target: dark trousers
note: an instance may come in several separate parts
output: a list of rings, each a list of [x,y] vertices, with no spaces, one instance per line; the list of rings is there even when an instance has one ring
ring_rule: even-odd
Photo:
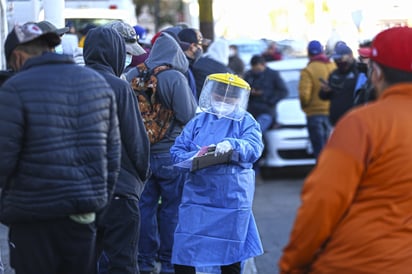
[[[10,264],[14,269],[16,274],[90,274],[92,270],[93,257],[95,246],[96,229],[94,223],[90,224],[80,224],[73,221],[67,217],[59,219],[45,221],[33,223],[22,223],[10,225],[9,230],[10,258]]]
[[[100,260],[99,267],[97,273],[101,274],[106,273],[115,274],[135,274],[139,273],[137,260],[138,254],[138,244],[140,225],[140,213],[137,199],[120,197],[115,195],[107,209],[98,224],[97,241],[97,255]],[[104,256],[100,255],[104,252]]]
[[[221,266],[221,274],[240,274],[241,272],[241,266],[240,262],[238,262],[233,264],[225,266]],[[195,267],[190,266],[178,265],[174,265],[175,273],[178,274],[196,274],[196,270]]]

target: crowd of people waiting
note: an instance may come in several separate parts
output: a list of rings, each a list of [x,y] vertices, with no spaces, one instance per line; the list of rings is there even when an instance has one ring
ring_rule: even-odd
[[[75,44],[70,37],[70,26],[60,29],[47,21],[17,24],[7,37],[4,49],[9,71],[3,72],[0,93],[0,180],[1,194],[0,221],[9,227],[10,263],[17,274],[42,273],[89,273],[193,274],[201,267],[218,266],[224,274],[240,274],[244,260],[264,253],[252,211],[255,177],[254,165],[264,152],[264,131],[276,126],[275,105],[289,93],[279,73],[265,66],[267,61],[281,59],[272,50],[252,57],[249,71],[233,60],[237,49],[224,39],[208,40],[197,29],[180,25],[160,30],[148,43],[139,37],[143,28],[118,21],[99,26],[89,26]],[[307,117],[309,134],[318,163],[303,185],[302,200],[290,238],[279,263],[280,273],[383,273],[406,273],[409,269],[412,226],[410,220],[412,172],[408,163],[412,157],[411,130],[406,126],[411,117],[409,110],[412,77],[411,28],[399,27],[380,32],[372,42],[359,48],[359,63],[345,41],[337,43],[331,56],[326,56],[322,44],[315,40],[308,42],[309,63],[301,72],[299,90],[301,106]],[[183,162],[211,154],[219,158],[230,156],[229,160],[198,169],[182,166]]]

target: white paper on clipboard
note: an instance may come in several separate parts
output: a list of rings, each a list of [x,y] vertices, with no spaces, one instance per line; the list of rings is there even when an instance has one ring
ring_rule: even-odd
[[[194,156],[188,159],[175,164],[174,165],[174,166],[186,169],[190,169],[192,168],[193,160],[195,156],[194,154]]]

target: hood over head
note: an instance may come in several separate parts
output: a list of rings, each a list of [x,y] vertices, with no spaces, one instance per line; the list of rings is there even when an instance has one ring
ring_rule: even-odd
[[[227,66],[229,61],[229,45],[228,41],[224,39],[219,38],[217,39],[211,43],[207,50],[207,52],[203,55]]]
[[[167,33],[162,32],[155,42],[153,46],[145,63],[146,67],[152,70],[157,67],[163,65],[168,65],[177,70],[185,74],[188,69],[189,65],[186,56],[177,42],[172,36]]]
[[[88,66],[97,64],[112,68],[115,75],[120,76],[123,72],[125,64],[126,52],[126,48],[124,39],[120,35],[117,31],[111,28],[101,27],[97,27],[89,31],[84,44],[83,54],[86,66]]]

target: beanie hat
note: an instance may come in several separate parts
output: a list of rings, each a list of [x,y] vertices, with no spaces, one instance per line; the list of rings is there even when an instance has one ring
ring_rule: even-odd
[[[178,37],[183,41],[191,44],[193,43],[205,46],[208,46],[211,42],[211,40],[209,39],[204,38],[198,30],[191,28],[187,28],[182,30],[178,33]]]
[[[308,53],[311,55],[317,55],[323,53],[323,47],[320,42],[316,40],[313,40],[309,42],[308,47]]]
[[[350,47],[345,44],[347,43],[342,43],[344,42],[337,44],[334,49],[332,56],[333,59],[340,59],[345,55],[349,55],[353,54],[353,53]]]

